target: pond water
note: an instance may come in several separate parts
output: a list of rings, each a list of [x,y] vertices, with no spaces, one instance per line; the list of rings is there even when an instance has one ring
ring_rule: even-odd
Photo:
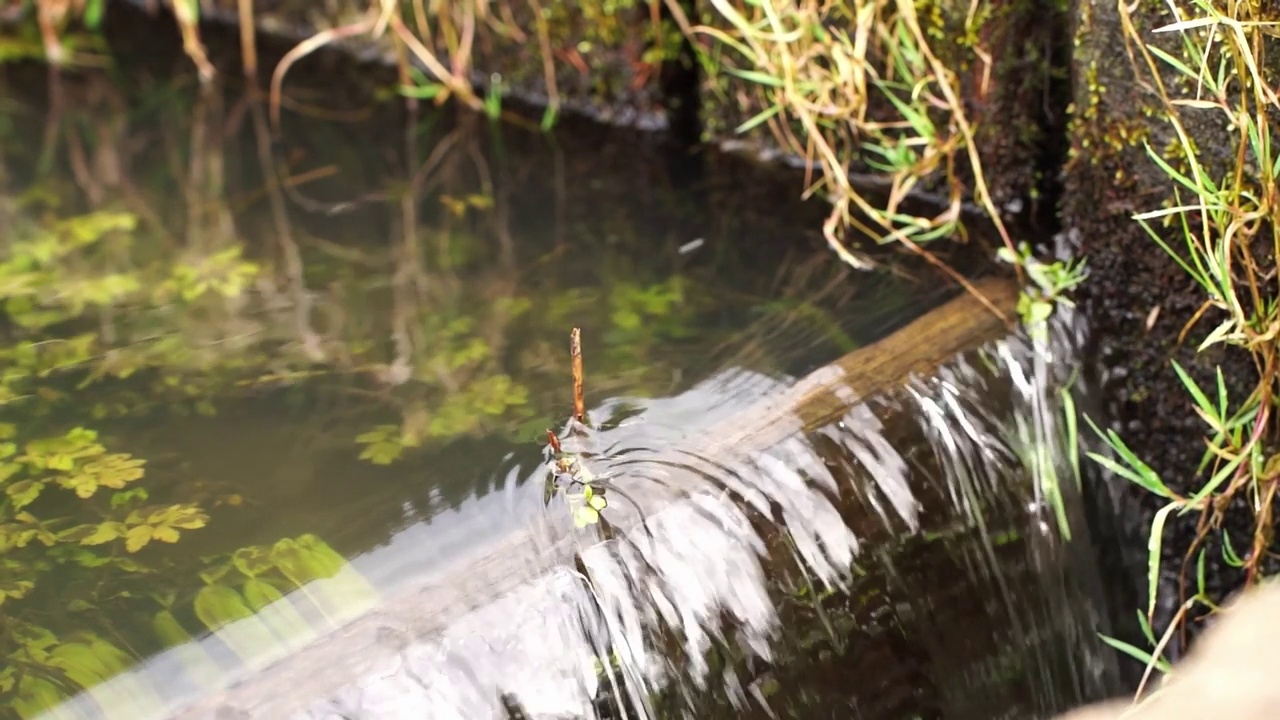
[[[897,261],[857,275],[833,262],[816,235],[823,212],[796,199],[797,179],[725,154],[692,158],[654,136],[569,123],[553,134],[445,109],[408,112],[394,102],[345,110],[319,90],[292,93],[276,133],[266,104],[244,89],[202,90],[191,75],[150,64],[50,74],[39,64],[0,64],[0,294],[4,298],[0,396],[0,700],[12,717],[618,717],[973,718],[1046,716],[1112,689],[1114,671],[1094,635],[1102,614],[1089,555],[1064,541],[1043,492],[1050,474],[1069,489],[1056,396],[1070,374],[1076,327],[1060,318],[1048,356],[1015,337],[994,340],[895,392],[848,408],[830,422],[784,428],[768,447],[714,448],[704,438],[747,425],[765,402],[845,354],[871,345],[957,293],[926,266]],[[563,427],[573,408],[568,331],[581,327],[592,434],[564,440],[610,485],[603,521],[575,528],[570,498],[546,487],[546,429]],[[643,517],[644,533],[609,533],[647,482],[689,499]],[[376,643],[342,642],[371,627]]]

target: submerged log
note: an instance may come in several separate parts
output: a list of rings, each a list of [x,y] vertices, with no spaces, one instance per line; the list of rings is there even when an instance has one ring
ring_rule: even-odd
[[[405,644],[427,642],[462,617],[484,606],[493,606],[544,577],[571,567],[578,548],[575,537],[564,537],[549,545],[533,528],[523,528],[483,543],[473,544],[416,587],[290,655],[237,681],[224,691],[199,699],[176,711],[174,718],[226,717],[284,718],[332,695],[355,680],[384,670]],[[726,462],[768,449],[792,436],[826,426],[856,406],[919,375],[927,375],[952,356],[1007,334],[1010,328],[973,295],[964,293],[879,341],[859,349],[811,373],[775,397],[766,398],[731,421],[692,436],[682,446],[697,448],[698,455]],[[990,277],[975,284],[978,291],[998,310],[1011,315],[1018,294],[1014,282]],[[689,489],[675,485],[668,492],[650,491],[647,485],[629,489],[643,513],[656,512]],[[536,558],[531,550],[543,548]]]

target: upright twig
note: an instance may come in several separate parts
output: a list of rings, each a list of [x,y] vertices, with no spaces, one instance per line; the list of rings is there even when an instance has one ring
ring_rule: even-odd
[[[584,382],[583,365],[581,347],[581,329],[576,327],[571,331],[570,346],[573,387],[573,417],[579,425],[585,426],[586,422],[585,415]]]

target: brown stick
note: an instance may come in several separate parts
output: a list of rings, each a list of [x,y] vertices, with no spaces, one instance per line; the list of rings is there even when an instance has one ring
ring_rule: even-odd
[[[585,407],[583,366],[580,337],[581,333],[580,328],[575,328],[571,331],[570,340],[570,350],[571,356],[573,391],[573,417],[580,424],[585,425]]]

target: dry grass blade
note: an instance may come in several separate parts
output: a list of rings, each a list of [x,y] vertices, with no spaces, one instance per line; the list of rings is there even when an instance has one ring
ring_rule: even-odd
[[[321,32],[299,43],[284,56],[273,72],[270,90],[269,111],[273,131],[279,132],[281,92],[284,78],[291,66],[304,57],[327,44],[335,41],[369,32],[374,28],[375,19],[367,19]]]
[[[253,0],[238,0],[238,9],[243,70],[247,78],[253,81],[256,77],[258,62],[257,58],[256,35],[256,27],[254,19]]]

